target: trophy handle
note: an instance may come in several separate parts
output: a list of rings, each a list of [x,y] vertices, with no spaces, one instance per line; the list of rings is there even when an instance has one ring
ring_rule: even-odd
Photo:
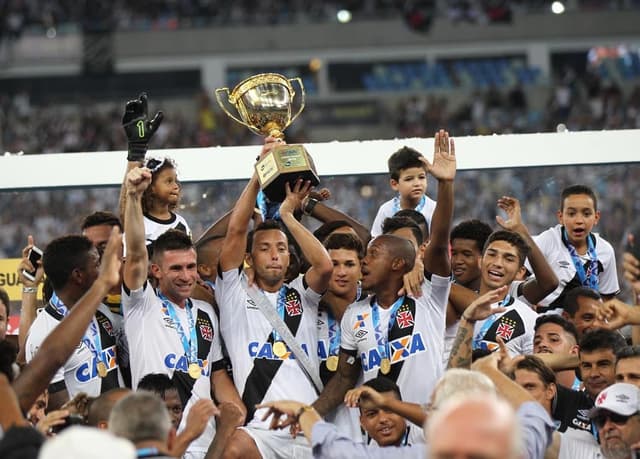
[[[226,93],[228,101],[229,97],[229,89],[226,87],[222,88],[217,88],[215,91],[216,98],[219,105],[222,110],[231,118],[237,122],[251,129],[249,125],[232,114],[229,111],[226,107],[221,97],[221,93]]]
[[[305,90],[302,81],[300,77],[296,77],[288,80],[291,84],[293,82],[297,82],[300,88],[301,101],[301,105],[296,113],[291,119],[289,123],[290,124],[300,115],[303,110],[305,106]]]

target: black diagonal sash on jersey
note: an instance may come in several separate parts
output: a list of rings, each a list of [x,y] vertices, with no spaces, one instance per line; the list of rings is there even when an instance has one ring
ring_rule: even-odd
[[[196,331],[197,341],[197,356],[199,360],[205,361],[209,354],[213,340],[214,328],[209,315],[204,311],[193,306],[195,312],[197,311],[194,323]],[[192,390],[196,380],[191,377],[187,372],[175,368],[172,379],[178,389],[178,392],[184,407],[191,396]],[[211,373],[214,371],[213,362],[207,362]],[[203,375],[199,377],[211,377]]]
[[[111,389],[120,387],[118,376],[116,341],[116,338],[111,321],[106,315],[99,311],[96,311],[95,317],[99,325],[100,341],[102,349],[98,351],[100,352],[107,349],[112,348],[113,352],[102,352],[105,363],[109,371],[108,370],[107,376],[101,379],[101,394]]]
[[[515,308],[508,311],[498,318],[487,331],[482,339],[484,341],[497,342],[497,336],[500,336],[505,343],[525,334],[525,325],[523,319]]]
[[[98,327],[100,334],[100,339],[101,349],[97,351],[100,352],[113,346],[115,351],[116,339],[110,319],[100,311],[96,311],[95,317],[98,323]],[[118,376],[117,363],[117,355],[114,353],[111,361],[107,360],[105,363],[109,371],[106,377],[101,379],[101,386],[100,393],[103,393],[111,389],[120,387]],[[49,303],[45,308],[45,312],[49,314],[57,320],[62,321],[65,317],[55,308]],[[96,361],[94,356],[89,363],[89,372],[94,375]],[[56,383],[56,390],[51,390],[52,393],[62,389],[59,383]],[[60,383],[64,383],[64,380]]]
[[[253,418],[255,411],[255,405],[261,403],[283,361],[279,359],[275,360],[255,357],[253,366],[246,380],[242,398],[247,410],[247,422]],[[287,287],[287,291],[285,297],[288,298],[293,295],[298,303],[300,309],[298,314],[293,315],[288,307],[284,307],[284,322],[294,336],[296,335],[303,315],[302,304],[300,294],[294,289]],[[273,344],[273,334],[271,331],[265,342]]]
[[[416,307],[414,299],[405,296],[405,300],[396,313],[395,319],[391,328],[388,332],[389,353],[389,357],[392,363],[390,372],[386,375],[379,370],[378,375],[392,380],[396,383],[399,376],[405,360],[399,360],[394,363],[394,354],[399,353],[401,354],[406,347],[400,347],[401,343],[395,345],[399,347],[394,347],[391,343],[406,336],[408,340],[403,346],[410,346],[412,336],[415,323],[415,319]]]
[[[578,275],[577,271],[573,278],[568,282],[566,284],[563,290],[557,298],[546,307],[538,306],[536,310],[539,313],[543,313],[553,309],[563,309],[566,302],[566,298],[568,293],[574,288],[582,286],[582,284]],[[605,270],[600,260],[598,260],[598,272],[602,273]],[[585,270],[587,267],[590,262],[585,262]]]

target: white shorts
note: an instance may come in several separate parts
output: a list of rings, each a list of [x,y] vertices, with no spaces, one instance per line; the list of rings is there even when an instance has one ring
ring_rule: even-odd
[[[243,430],[253,438],[262,457],[266,459],[312,459],[312,454],[311,448],[306,438],[302,434],[293,439],[287,430],[281,431],[266,430],[248,426],[238,427]]]

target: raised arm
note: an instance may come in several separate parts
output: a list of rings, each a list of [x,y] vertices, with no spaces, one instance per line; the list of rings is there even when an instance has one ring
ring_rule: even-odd
[[[119,275],[121,263],[122,246],[120,230],[114,226],[111,235],[104,252],[98,277],[88,291],[77,302],[66,317],[46,338],[30,363],[25,366],[19,376],[13,383],[13,387],[16,393],[21,409],[26,413],[39,395],[43,392],[58,369],[64,365],[79,344],[102,300],[107,294],[111,288],[118,284],[120,279]]]
[[[559,281],[543,254],[531,236],[527,228],[522,221],[520,201],[512,197],[502,196],[496,205],[505,212],[507,218],[505,219],[500,216],[496,216],[497,223],[504,229],[518,233],[526,242],[530,249],[528,257],[530,263],[535,277],[529,279],[522,286],[522,293],[527,300],[532,304],[536,304],[543,299],[557,288]]]
[[[130,171],[126,179],[126,191],[127,197],[125,205],[125,219],[124,223],[126,244],[126,261],[123,274],[124,285],[132,291],[142,287],[147,277],[149,260],[146,246],[144,220],[142,206],[142,196],[145,189],[150,185],[152,178],[151,172],[145,168],[135,168]]]
[[[146,93],[141,93],[137,99],[130,100],[126,104],[122,120],[122,124],[128,143],[127,165],[123,182],[120,192],[119,201],[119,215],[123,225],[125,221],[125,208],[127,196],[126,191],[126,183],[127,177],[130,171],[138,167],[142,167],[147,150],[149,141],[157,130],[163,119],[163,114],[161,111],[156,114],[153,119],[148,120],[148,103]]]
[[[441,130],[434,135],[434,151],[433,164],[423,157],[426,166],[430,174],[438,180],[438,188],[436,205],[431,223],[430,240],[425,251],[424,263],[425,271],[434,274],[445,277],[449,276],[451,271],[449,252],[449,238],[454,206],[454,187],[453,183],[456,171],[455,145],[453,139],[449,138],[448,132]]]
[[[254,172],[250,180],[241,194],[230,216],[224,242],[219,259],[219,264],[222,272],[237,268],[241,265],[245,257],[246,249],[246,240],[250,221],[253,215],[255,207],[257,195],[260,190],[257,174]],[[271,137],[266,137],[259,159],[263,158],[270,152],[272,148],[280,143],[278,139]]]
[[[308,193],[310,189],[310,182],[304,182],[300,179],[291,187],[289,183],[285,183],[286,191],[286,197],[280,208],[280,215],[283,222],[299,246],[304,256],[311,266],[304,275],[308,286],[318,293],[324,293],[327,288],[333,269],[333,265],[328,253],[320,241],[315,238],[312,233],[301,224],[294,216],[295,209],[300,208],[303,199]]]
[[[22,259],[19,264],[17,269],[18,277],[23,286],[22,291],[18,341],[19,351],[17,358],[17,363],[21,366],[26,363],[25,352],[25,345],[29,330],[36,317],[38,305],[37,294],[44,277],[44,271],[41,260],[38,261],[38,266],[32,266],[28,257],[30,249],[35,245],[33,236],[29,235],[27,245],[22,251]],[[24,276],[22,270],[32,271],[36,270],[35,280],[33,281]]]

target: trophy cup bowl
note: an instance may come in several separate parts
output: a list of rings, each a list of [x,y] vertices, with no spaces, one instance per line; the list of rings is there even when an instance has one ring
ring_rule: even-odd
[[[238,84],[230,93],[228,88],[216,88],[216,99],[226,114],[258,135],[284,138],[283,131],[301,114],[305,104],[305,93],[301,78],[288,79],[282,75],[273,73],[266,73],[249,77]],[[292,185],[299,178],[310,180],[313,186],[319,185],[319,181],[313,161],[303,145],[281,145],[276,147],[265,157],[258,162],[255,167],[261,188],[271,202],[282,202],[286,196],[285,183],[288,182]],[[296,82],[300,88],[300,107],[292,117],[292,107],[296,94],[291,82]],[[239,117],[234,116],[227,108],[222,97],[226,92],[228,105],[234,107]]]

